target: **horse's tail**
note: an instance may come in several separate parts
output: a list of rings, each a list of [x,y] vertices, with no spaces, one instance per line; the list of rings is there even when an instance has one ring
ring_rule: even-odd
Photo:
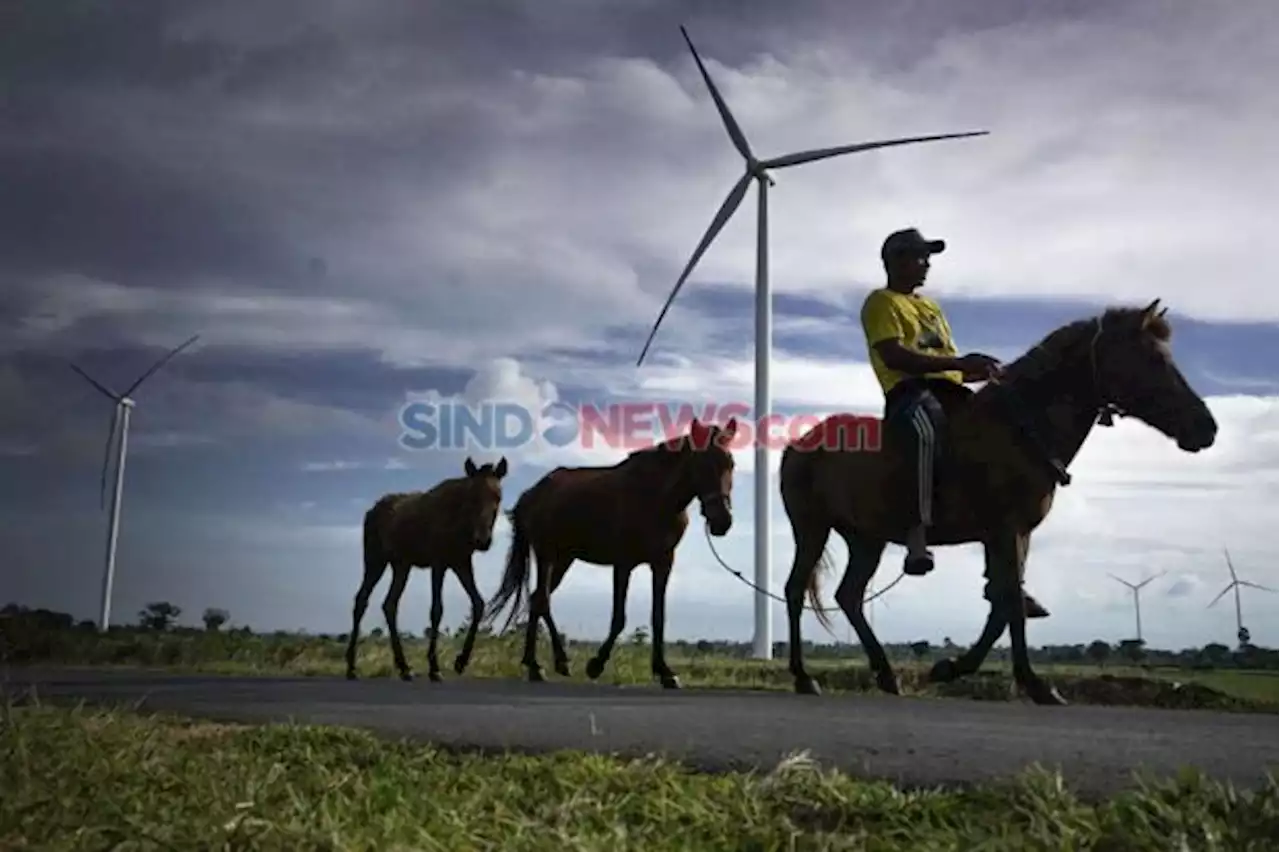
[[[812,436],[805,436],[799,440],[791,442],[783,449],[779,472],[780,488],[784,508],[792,524],[797,547],[802,530],[812,524],[823,524],[819,495],[814,491],[814,466],[823,462],[825,455],[823,446],[810,444]],[[833,633],[834,627],[821,601],[822,575],[834,569],[834,564],[824,543],[818,563],[809,573],[806,585],[806,599],[820,625],[829,633]],[[821,430],[825,423],[814,427]]]
[[[514,599],[514,605],[503,627],[504,631],[511,626],[521,612],[526,609],[525,595],[530,567],[530,557],[531,549],[526,520],[527,507],[525,502],[526,494],[519,499],[514,508],[507,513],[512,529],[512,538],[500,587],[487,606],[483,622],[489,626],[507,605]]]
[[[380,498],[365,513],[363,523],[363,556],[366,575],[370,573],[380,573],[390,559],[390,555],[385,548],[383,535],[384,525],[393,510],[394,495],[387,494]]]

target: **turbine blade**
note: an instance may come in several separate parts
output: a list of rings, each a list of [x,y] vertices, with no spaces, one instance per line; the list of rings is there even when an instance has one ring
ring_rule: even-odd
[[[749,171],[741,177],[728,194],[669,295],[649,335],[635,366],[640,366],[657,332],[659,326],[691,271],[714,239],[740,204],[753,176]]]
[[[1206,608],[1210,608],[1214,605],[1233,588],[1235,584],[1230,584],[1225,588],[1210,602]]]
[[[744,135],[712,80],[688,34],[684,26],[680,26],[680,30],[693,55],[696,64],[707,86],[728,133],[735,147],[748,162],[755,161],[754,156]]]
[[[1120,583],[1132,589],[1134,585],[1127,581],[1115,575],[1108,572],[1108,576]]]
[[[782,168],[850,153],[920,142],[954,139],[976,136],[988,135],[990,131],[975,131],[960,133],[902,138],[805,151],[781,156],[761,162],[762,166],[767,169]]]
[[[131,394],[149,377],[153,374],[164,364],[181,351],[196,341],[200,335],[194,335],[188,340],[171,350],[163,356],[145,372],[125,391],[124,396],[127,397]]]
[[[105,509],[105,494],[107,486],[107,474],[112,454],[112,440],[116,432],[119,418],[119,407],[115,407],[113,411],[104,451],[103,463],[100,476],[100,509]]]
[[[75,363],[68,361],[68,365],[76,372],[102,393],[115,401],[119,401],[120,396],[115,393],[99,382],[78,366]]]
[[[1229,570],[1234,582],[1238,579],[1232,562],[1227,549],[1224,546],[1224,552]]]
[[[1241,586],[1244,586],[1270,592],[1276,592],[1276,589],[1249,581],[1240,580],[1236,583]]]
[[[1136,588],[1143,588],[1148,584],[1164,575],[1167,571],[1162,571],[1144,580],[1139,583]]]

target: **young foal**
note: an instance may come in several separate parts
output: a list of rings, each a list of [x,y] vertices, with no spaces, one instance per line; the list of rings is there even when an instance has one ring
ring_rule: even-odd
[[[575,560],[613,567],[613,600],[610,633],[586,668],[590,678],[599,678],[625,625],[625,604],[631,573],[639,564],[650,564],[652,581],[652,671],[665,688],[680,688],[679,680],[664,658],[664,636],[666,591],[676,549],[688,526],[688,506],[696,497],[713,536],[724,536],[733,524],[730,503],[734,462],[727,446],[737,432],[737,420],[731,420],[723,429],[694,420],[688,434],[636,452],[612,467],[557,468],[521,495],[510,515],[514,535],[500,589],[490,603],[486,619],[493,620],[514,598],[515,604],[507,620],[508,628],[523,608],[531,549],[537,564],[536,586],[530,603],[523,662],[531,682],[544,680],[536,655],[537,620],[544,620],[549,630],[557,673],[569,677],[569,662],[550,610],[550,598]]]
[[[488,463],[478,467],[468,457],[465,462],[465,476],[444,480],[428,491],[385,494],[364,514],[364,578],[355,597],[352,628],[346,653],[347,679],[356,679],[355,658],[359,627],[373,589],[390,563],[393,578],[383,605],[396,667],[402,680],[412,680],[412,673],[405,660],[397,624],[398,606],[412,567],[430,568],[432,572],[431,634],[428,647],[429,680],[442,680],[437,655],[437,638],[443,613],[442,592],[446,570],[452,569],[472,603],[472,616],[464,644],[454,663],[454,671],[460,675],[468,664],[485,604],[475,584],[472,556],[475,551],[485,552],[491,547],[493,530],[502,499],[501,481],[509,471],[505,456],[495,465]]]

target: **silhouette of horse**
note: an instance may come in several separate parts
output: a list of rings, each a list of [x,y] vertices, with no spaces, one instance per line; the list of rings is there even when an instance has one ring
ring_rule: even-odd
[[[665,661],[664,640],[666,592],[676,549],[689,523],[687,508],[696,497],[713,536],[724,536],[733,524],[730,503],[734,463],[727,445],[737,432],[736,418],[722,428],[694,420],[687,434],[635,452],[616,465],[553,469],[522,494],[511,512],[512,541],[501,586],[490,603],[486,618],[492,620],[514,599],[515,603],[505,625],[509,627],[523,609],[531,550],[537,565],[536,587],[531,597],[522,663],[534,683],[545,679],[535,654],[538,619],[544,619],[550,633],[556,673],[569,677],[569,662],[550,610],[550,598],[575,560],[613,567],[613,603],[610,633],[586,668],[589,678],[599,678],[625,625],[625,604],[631,573],[639,564],[649,563],[652,580],[652,671],[665,688],[680,688],[679,679]]]
[[[393,578],[382,607],[387,623],[395,664],[401,679],[409,682],[414,677],[405,659],[397,623],[398,605],[413,567],[432,569],[431,633],[428,650],[429,680],[442,680],[437,655],[437,639],[443,611],[442,592],[446,571],[452,569],[472,603],[472,616],[464,644],[454,662],[454,671],[460,675],[468,664],[485,604],[475,584],[472,556],[475,551],[485,552],[491,547],[493,530],[502,499],[501,481],[509,471],[505,456],[495,465],[488,462],[478,468],[468,456],[464,464],[465,476],[443,480],[428,491],[384,494],[365,514],[363,529],[364,576],[354,601],[353,624],[346,652],[347,679],[356,679],[355,660],[359,628],[372,591],[390,563]]]
[[[1056,486],[1070,484],[1066,470],[1097,422],[1110,427],[1112,414],[1134,416],[1177,442],[1179,449],[1193,453],[1213,446],[1218,426],[1207,406],[1182,376],[1168,347],[1173,331],[1157,299],[1145,308],[1119,307],[1060,327],[1006,368],[1003,376],[948,412],[949,425],[939,461],[934,518],[928,539],[933,546],[979,542],[984,544],[989,615],[980,640],[957,660],[940,660],[929,674],[936,683],[975,673],[1006,626],[1010,629],[1014,677],[1019,685],[1038,704],[1065,704],[1059,693],[1033,671],[1027,653],[1022,585],[1031,534],[1050,513]],[[863,611],[863,598],[887,543],[904,544],[910,481],[903,475],[904,448],[889,435],[881,452],[832,451],[822,434],[843,422],[837,414],[785,448],[780,465],[780,489],[796,548],[787,588],[790,667],[798,694],[817,694],[820,690],[804,668],[800,628],[803,591],[814,588],[817,566],[832,567],[824,547],[833,528],[848,544],[849,561],[835,598],[857,633],[882,691],[898,694],[898,681]],[[829,625],[821,609],[816,616]]]

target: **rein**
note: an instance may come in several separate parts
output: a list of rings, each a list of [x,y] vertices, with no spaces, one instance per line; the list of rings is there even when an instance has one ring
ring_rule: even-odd
[[[704,533],[711,551],[714,557],[722,568],[756,591],[778,602],[788,604],[787,599],[762,588],[746,578],[741,572],[733,568],[725,562],[716,549],[708,524],[704,523]],[[901,573],[893,581],[869,597],[863,599],[863,605],[870,603],[887,592],[903,579],[906,573]],[[843,612],[842,607],[813,607],[802,603],[802,610],[827,613]]]

